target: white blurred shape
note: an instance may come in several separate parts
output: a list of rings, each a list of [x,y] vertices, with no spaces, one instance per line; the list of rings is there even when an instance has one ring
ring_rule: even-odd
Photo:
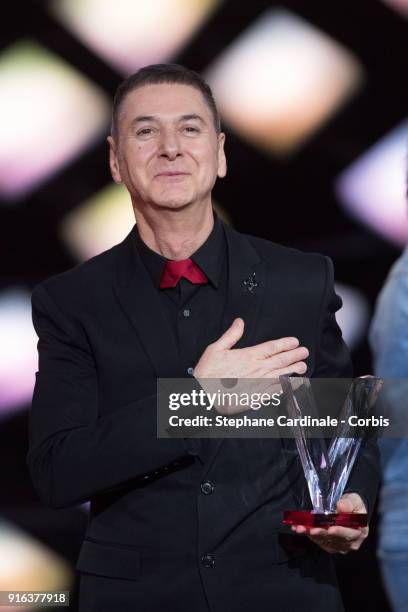
[[[135,219],[129,194],[124,186],[112,183],[97,193],[68,214],[63,220],[60,227],[60,231],[62,239],[73,255],[82,262],[108,249],[122,241],[131,230],[135,223]],[[229,215],[217,204],[213,206],[223,221],[230,223]]]
[[[406,194],[407,188],[408,164],[408,119],[383,138],[367,151],[339,176],[335,185],[336,192],[341,204],[348,213],[391,242],[399,246],[405,245],[408,240],[408,210]]]
[[[219,4],[221,0],[155,0],[150,2],[141,0],[71,0],[54,0],[51,4],[51,10],[58,19],[87,45],[122,72],[128,74],[144,65],[166,61],[178,51]]]
[[[0,524],[0,591],[20,590],[31,591],[44,591],[67,590],[73,586],[73,575],[67,562],[50,549],[34,538],[9,522],[1,519]],[[38,607],[31,607],[23,609],[38,609]],[[11,607],[6,609],[15,610]]]
[[[38,360],[36,347],[38,339],[32,326],[30,293],[22,289],[18,288],[0,292],[0,414],[5,414],[15,410],[31,400]]]
[[[133,227],[135,219],[129,194],[124,186],[112,183],[94,195],[67,215],[63,220],[60,228],[62,239],[71,251],[79,260],[84,261],[110,248],[123,240]]]
[[[354,287],[338,283],[336,283],[335,289],[337,294],[343,299],[343,306],[336,314],[336,319],[342,331],[344,339],[348,347],[352,350],[359,342],[365,334],[369,320],[370,314],[369,302],[363,293]]]
[[[306,137],[310,135],[356,92],[362,81],[362,69],[360,63],[350,52],[328,36],[298,16],[284,9],[272,9],[265,12],[224,51],[204,73],[213,90],[218,105],[224,120],[246,139],[276,154],[287,154],[296,148]]]
[[[108,126],[110,113],[108,100],[102,91],[58,57],[36,43],[28,41],[20,41],[2,52],[0,57],[0,193],[5,199],[14,200],[20,198],[99,137]]]

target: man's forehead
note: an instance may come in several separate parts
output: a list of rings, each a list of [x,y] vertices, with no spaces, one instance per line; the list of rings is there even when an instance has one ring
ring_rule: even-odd
[[[201,92],[196,88],[190,85],[175,83],[165,83],[161,84],[150,84],[142,85],[129,92],[122,102],[120,110],[120,115],[132,121],[137,116],[158,116],[173,118],[196,114],[206,119],[211,119],[211,112]]]

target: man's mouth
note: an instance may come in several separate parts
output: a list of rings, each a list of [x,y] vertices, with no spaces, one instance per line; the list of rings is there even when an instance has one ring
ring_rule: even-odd
[[[164,172],[159,173],[155,176],[163,176],[167,177],[180,176],[186,176],[189,174],[185,172],[173,171],[166,171]]]
[[[155,179],[161,182],[165,181],[166,182],[175,183],[182,182],[188,175],[189,177],[189,173],[183,172],[167,171],[169,172],[162,172],[155,175]]]

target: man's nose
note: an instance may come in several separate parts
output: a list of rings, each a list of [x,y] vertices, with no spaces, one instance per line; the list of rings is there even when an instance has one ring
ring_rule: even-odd
[[[178,156],[181,155],[181,147],[180,142],[178,136],[174,131],[168,130],[164,130],[161,135],[159,154],[161,156],[167,157],[168,159],[173,160]]]

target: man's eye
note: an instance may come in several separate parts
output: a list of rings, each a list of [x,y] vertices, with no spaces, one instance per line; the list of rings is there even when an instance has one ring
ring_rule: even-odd
[[[191,126],[187,126],[184,128],[186,132],[191,133],[199,133],[199,129],[197,127]]]
[[[143,136],[150,135],[152,132],[152,128],[144,128],[140,130],[137,133],[138,136]]]

